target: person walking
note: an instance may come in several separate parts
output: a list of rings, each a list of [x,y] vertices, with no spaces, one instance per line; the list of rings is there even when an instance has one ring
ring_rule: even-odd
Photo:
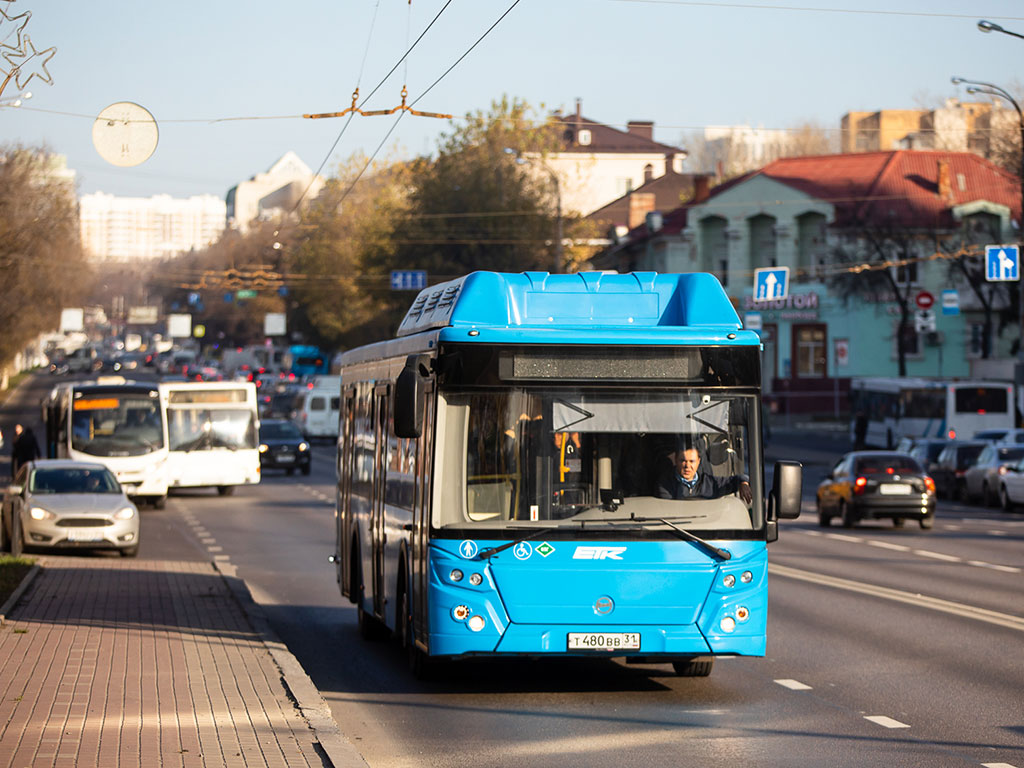
[[[30,427],[25,427],[21,424],[15,424],[15,439],[12,446],[11,468],[12,478],[16,477],[18,472],[23,465],[40,457],[41,453],[33,431]]]

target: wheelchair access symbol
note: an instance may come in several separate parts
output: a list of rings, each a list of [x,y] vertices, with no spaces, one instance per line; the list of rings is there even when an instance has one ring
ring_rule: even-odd
[[[533,546],[528,542],[519,542],[513,549],[513,555],[519,560],[525,560],[529,559],[533,552]]]
[[[1020,264],[1019,247],[1015,245],[987,245],[985,249],[986,281],[1016,281],[1020,279]]]

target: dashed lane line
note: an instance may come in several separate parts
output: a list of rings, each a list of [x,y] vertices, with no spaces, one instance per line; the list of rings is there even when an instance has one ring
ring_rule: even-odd
[[[911,547],[878,540],[868,540],[866,543],[870,546],[896,551],[907,552],[911,550]]]
[[[774,682],[785,688],[792,690],[812,690],[812,687],[794,679],[776,679]]]
[[[892,729],[909,728],[912,726],[883,715],[873,715],[871,716],[864,716],[865,719],[886,728]]]
[[[914,549],[913,553],[923,557],[950,562],[963,562],[962,558],[942,553],[926,550]]]
[[[768,567],[769,573],[779,576],[904,603],[1024,632],[1024,618],[982,608],[884,587],[770,563]]]

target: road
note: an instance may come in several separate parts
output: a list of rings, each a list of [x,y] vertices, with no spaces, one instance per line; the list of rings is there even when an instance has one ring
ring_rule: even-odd
[[[410,675],[397,644],[361,641],[352,607],[339,596],[328,557],[333,547],[334,466],[331,445],[315,445],[313,471],[307,478],[268,472],[259,486],[240,489],[232,498],[201,492],[172,496],[165,510],[144,509],[140,557],[152,559],[220,559],[232,563],[330,705],[338,724],[372,766],[578,766],[755,764],[765,766],[1024,766],[1024,515],[941,501],[934,530],[867,523],[854,529],[819,528],[813,510],[813,487],[845,445],[815,432],[775,434],[769,455],[805,461],[805,515],[783,525],[779,541],[771,545],[768,657],[719,659],[710,678],[677,679],[669,666],[629,666],[613,661],[487,662],[457,666],[441,681],[419,682]],[[9,402],[1,422],[6,430],[17,414],[34,415],[37,382]]]

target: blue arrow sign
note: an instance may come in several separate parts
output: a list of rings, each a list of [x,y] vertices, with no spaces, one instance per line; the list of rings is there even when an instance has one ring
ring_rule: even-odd
[[[754,301],[764,301],[784,298],[788,295],[789,273],[789,267],[767,268],[755,269],[754,278]]]
[[[985,247],[986,269],[986,281],[1016,281],[1020,279],[1020,264],[1019,247],[1015,245],[989,245]]]

